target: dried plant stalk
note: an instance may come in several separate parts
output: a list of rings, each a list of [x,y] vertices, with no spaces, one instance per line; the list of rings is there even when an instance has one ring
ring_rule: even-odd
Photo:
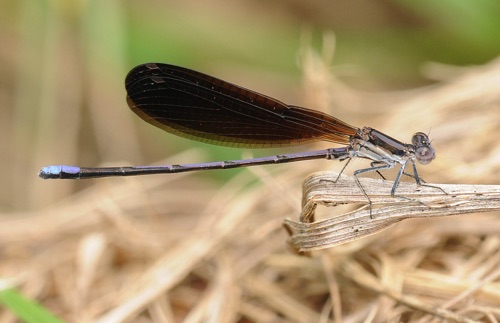
[[[338,177],[338,173],[332,172],[319,172],[311,175],[304,181],[302,211],[299,222],[287,219],[284,224],[291,236],[289,242],[293,249],[302,252],[322,249],[359,239],[383,230],[402,220],[410,218],[421,218],[456,215],[500,210],[500,185],[468,185],[434,184],[430,186],[418,186],[413,182],[401,182],[396,192],[397,196],[393,197],[390,193],[393,182],[376,179],[360,178],[361,185],[371,200],[371,209],[367,199],[352,177],[344,176]],[[314,222],[314,213],[318,204],[328,206],[334,206],[342,204],[363,204],[366,206],[345,214]]]

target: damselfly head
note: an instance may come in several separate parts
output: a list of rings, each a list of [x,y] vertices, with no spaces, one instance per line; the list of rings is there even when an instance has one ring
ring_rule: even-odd
[[[427,134],[420,132],[418,132],[413,135],[412,139],[412,143],[415,148],[415,157],[420,164],[425,165],[430,163],[436,157],[435,152],[431,144]]]

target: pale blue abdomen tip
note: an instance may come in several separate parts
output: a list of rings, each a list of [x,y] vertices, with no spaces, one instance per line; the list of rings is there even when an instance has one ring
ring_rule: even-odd
[[[59,165],[57,166],[51,166],[43,167],[40,171],[38,176],[44,179],[65,178],[66,176],[64,175],[72,174],[76,174],[80,172],[80,167],[72,166]]]

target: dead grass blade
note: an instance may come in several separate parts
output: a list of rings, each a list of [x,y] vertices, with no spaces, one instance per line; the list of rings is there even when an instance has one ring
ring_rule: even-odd
[[[303,208],[299,222],[288,219],[285,220],[285,226],[291,235],[289,242],[294,249],[301,252],[323,249],[359,239],[386,229],[402,220],[412,218],[424,218],[466,214],[500,210],[500,185],[469,185],[431,184],[436,187],[426,186],[416,187],[415,183],[407,182],[401,182],[394,197],[389,195],[393,182],[364,178],[360,178],[361,184],[370,198],[372,203],[371,207],[363,207],[351,212],[314,222],[314,213],[317,205],[332,206],[344,204],[367,204],[366,198],[352,177],[342,176],[336,181],[338,174],[333,172],[320,172],[312,175],[305,180],[303,187]]]

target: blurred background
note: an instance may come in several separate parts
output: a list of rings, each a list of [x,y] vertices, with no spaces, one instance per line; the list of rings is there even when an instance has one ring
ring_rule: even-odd
[[[457,0],[311,1],[213,0],[45,1],[3,1],[0,13],[0,67],[1,139],[0,203],[3,214],[3,255],[6,265],[2,270],[4,278],[32,267],[34,259],[54,259],[69,271],[75,268],[76,255],[84,238],[97,232],[116,244],[100,249],[106,260],[116,266],[92,277],[116,274],[115,269],[141,273],[167,249],[181,241],[208,213],[227,212],[214,206],[234,204],[236,209],[253,200],[254,212],[271,214],[269,232],[278,232],[283,217],[297,218],[300,211],[300,189],[303,178],[313,171],[342,168],[338,162],[318,161],[264,168],[164,176],[161,178],[108,179],[77,181],[43,181],[36,176],[42,166],[63,164],[85,166],[185,163],[234,159],[256,155],[272,155],[297,148],[251,152],[197,143],[168,134],[144,122],[129,110],[125,100],[124,80],[128,71],[140,63],[162,62],[191,68],[269,95],[287,103],[322,110],[358,127],[372,126],[407,143],[416,131],[429,132],[437,152],[437,160],[419,171],[428,182],[498,184],[500,151],[497,146],[499,114],[498,106],[500,77],[497,57],[500,52],[500,2],[491,0]],[[114,301],[95,307],[92,299],[67,301],[61,290],[74,290],[70,282],[63,288],[54,288],[54,277],[65,277],[45,262],[44,269],[27,276],[37,277],[38,287],[26,292],[29,279],[16,280],[15,285],[65,319],[72,321],[79,317],[96,318],[121,303]],[[122,221],[142,232],[137,241],[154,240],[140,247],[127,240]],[[256,189],[273,202],[247,199]],[[280,232],[278,247],[285,249],[286,236]],[[147,218],[148,228],[137,229],[142,217]],[[111,211],[102,205],[103,198],[113,201]],[[124,218],[131,217],[135,221],[119,220],[109,214]],[[356,165],[345,170],[350,175]],[[128,280],[121,271],[122,283]],[[89,222],[78,222],[84,216]]]

